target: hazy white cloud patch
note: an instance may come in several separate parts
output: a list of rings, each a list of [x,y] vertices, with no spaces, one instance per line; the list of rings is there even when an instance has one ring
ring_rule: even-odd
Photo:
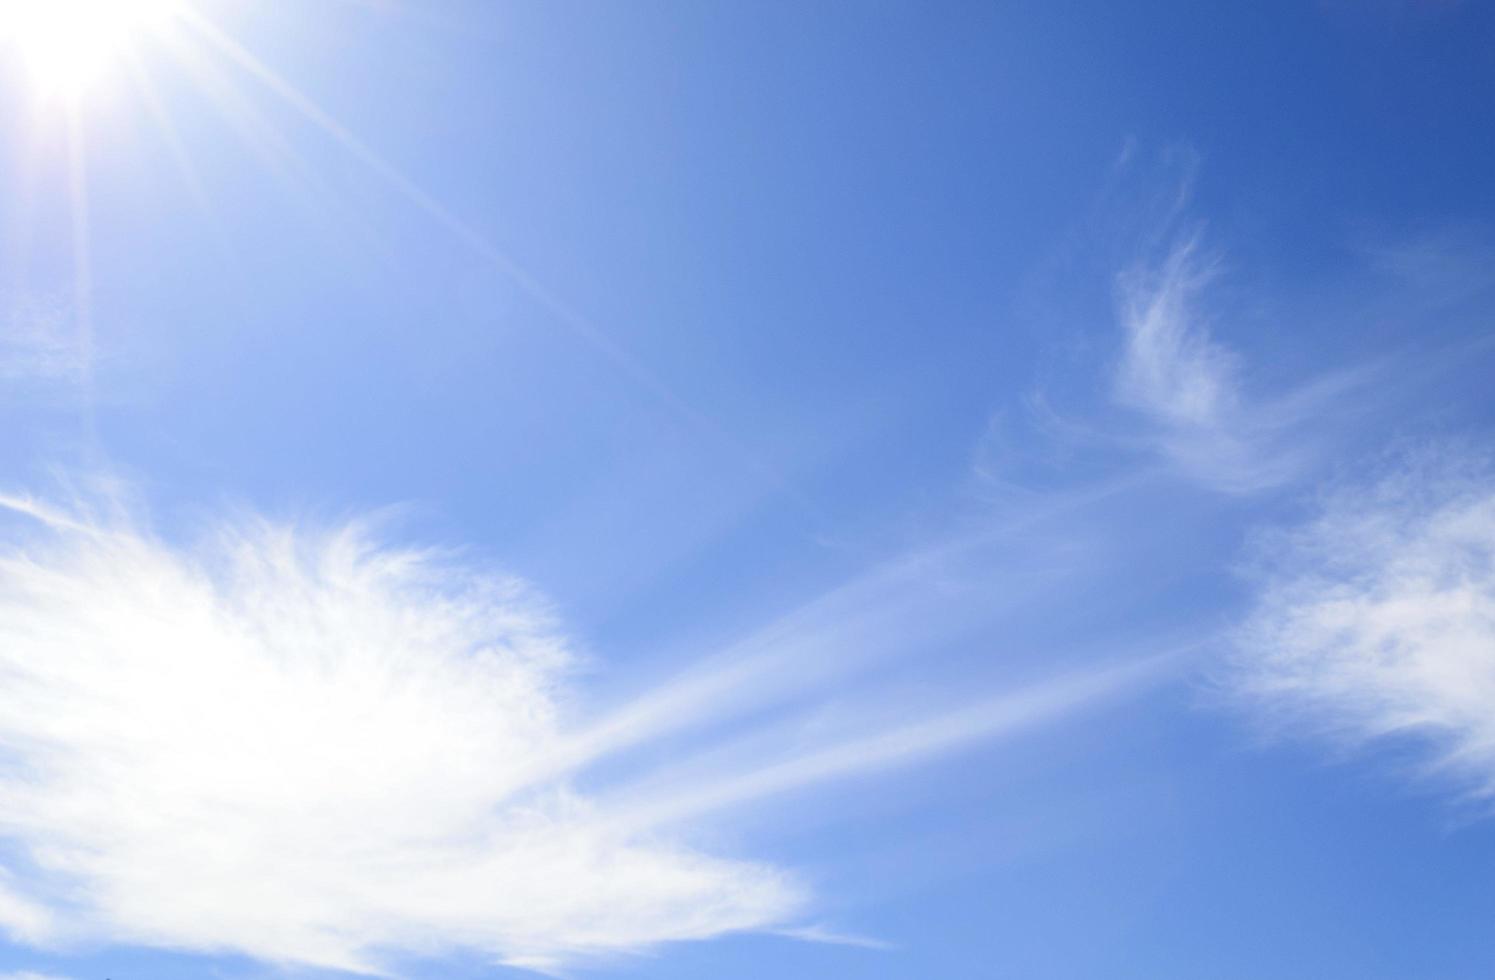
[[[6,875],[0,875],[0,931],[23,942],[44,943],[52,936],[54,930],[52,912],[44,906],[17,893]]]
[[[0,322],[0,381],[19,382],[78,383],[86,376],[88,364],[86,351],[81,343],[74,319],[64,305],[27,302],[20,304],[8,303],[6,312]]]
[[[1495,797],[1495,468],[1484,456],[1447,450],[1420,453],[1374,483],[1344,488],[1328,497],[1321,513],[1306,525],[1265,538],[1260,549],[1260,602],[1239,636],[1237,684],[1255,702],[1313,730],[1356,743],[1398,736],[1426,746],[1429,770],[1458,779],[1478,798]]]
[[[670,753],[656,753],[655,771],[585,794],[573,777],[601,759],[721,718],[734,691],[764,688],[758,672],[785,670],[785,659],[765,654],[666,682],[607,715],[588,717],[574,688],[573,657],[546,605],[515,579],[470,568],[443,553],[385,546],[361,526],[284,526],[250,516],[220,523],[189,546],[163,540],[108,507],[109,518],[11,497],[0,502],[0,627],[0,830],[9,858],[0,879],[0,925],[21,941],[56,946],[80,939],[188,950],[237,952],[268,961],[368,972],[386,971],[394,959],[466,950],[535,969],[739,930],[804,931],[812,898],[791,870],[703,852],[688,842],[712,815],[828,779],[887,768],[1058,717],[1126,684],[1136,671],[1081,673],[964,706],[952,714],[837,730],[784,756],[729,754],[730,763],[670,779]]]

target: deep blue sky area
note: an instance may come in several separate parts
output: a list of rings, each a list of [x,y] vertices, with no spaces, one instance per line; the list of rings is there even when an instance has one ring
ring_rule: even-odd
[[[533,2],[526,0],[14,0],[0,19],[0,980],[398,976],[1474,979],[1495,975],[1495,722],[1495,6],[1470,0],[1301,0],[1257,3]]]

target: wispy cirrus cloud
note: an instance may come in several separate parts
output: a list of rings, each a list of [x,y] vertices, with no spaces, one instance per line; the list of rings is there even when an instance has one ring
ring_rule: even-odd
[[[1240,410],[1239,357],[1212,338],[1200,302],[1201,294],[1219,272],[1219,258],[1204,251],[1198,230],[1175,242],[1159,263],[1135,265],[1118,276],[1118,316],[1126,337],[1116,379],[1117,397],[1124,403],[1144,411],[1166,424],[1179,427],[1219,428]]]
[[[1144,426],[1141,441],[1187,476],[1226,492],[1253,492],[1284,484],[1299,474],[1314,453],[1316,438],[1304,423],[1322,414],[1326,403],[1363,381],[1364,369],[1339,370],[1284,393],[1264,397],[1247,391],[1243,357],[1216,337],[1210,291],[1223,271],[1223,259],[1204,244],[1202,231],[1196,227],[1173,238],[1157,257],[1138,259],[1116,278],[1116,315],[1124,341],[1113,379],[1116,402],[1141,416]]]
[[[1291,460],[1279,458],[1260,443],[1271,434],[1249,414],[1241,386],[1241,357],[1213,337],[1206,302],[1208,289],[1221,272],[1221,259],[1204,248],[1197,228],[1174,240],[1159,260],[1137,262],[1117,275],[1117,319],[1123,333],[1123,350],[1113,379],[1117,402],[1143,415],[1153,447],[1188,475],[1230,490],[1252,490],[1282,482],[1292,469]]]
[[[766,652],[717,664],[638,695],[633,704],[600,716],[586,710],[574,686],[574,658],[548,608],[518,580],[470,568],[441,553],[380,545],[365,526],[291,527],[252,517],[222,522],[194,545],[171,545],[122,517],[7,498],[0,504],[40,530],[9,529],[0,557],[0,832],[14,856],[0,892],[0,921],[20,940],[55,945],[81,938],[177,949],[233,951],[264,960],[373,973],[388,971],[392,956],[467,950],[542,970],[579,959],[742,930],[804,930],[813,898],[793,870],[704,852],[690,844],[690,831],[720,813],[823,780],[888,768],[1061,717],[1136,680],[1138,667],[1083,672],[968,704],[947,717],[916,715],[885,725],[845,727],[779,756],[750,753],[672,779],[668,754],[649,773],[600,790],[581,791],[577,777],[602,760],[731,714],[730,703],[803,682],[758,676],[783,671],[786,659]]]
[[[1394,738],[1423,745],[1429,770],[1455,779],[1477,798],[1495,797],[1495,468],[1483,453],[1447,448],[1410,454],[1391,472],[1365,484],[1345,486],[1327,497],[1319,514],[1304,525],[1262,538],[1255,570],[1260,590],[1256,609],[1238,634],[1235,686],[1255,704],[1300,726],[1354,744]]]
[[[1127,141],[1096,211],[1035,274],[1035,298],[1025,300],[1031,315],[1067,340],[1052,350],[1053,364],[1023,404],[1022,427],[999,414],[976,453],[975,474],[987,484],[1013,484],[1019,471],[1099,474],[1146,459],[1160,470],[1227,494],[1250,494],[1285,486],[1307,473],[1345,431],[1351,393],[1381,376],[1383,368],[1373,352],[1340,359],[1325,369],[1292,377],[1252,357],[1247,339],[1274,320],[1325,320],[1327,328],[1358,312],[1317,297],[1313,303],[1286,296],[1230,262],[1227,248],[1213,240],[1191,205],[1201,159],[1189,145],[1169,145],[1149,154]]]

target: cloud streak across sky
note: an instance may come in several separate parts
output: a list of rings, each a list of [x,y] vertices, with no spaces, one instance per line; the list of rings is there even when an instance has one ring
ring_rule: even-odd
[[[370,972],[388,971],[393,958],[461,949],[536,968],[742,930],[803,928],[814,898],[791,869],[705,853],[689,844],[689,831],[714,814],[828,779],[882,769],[1054,719],[1135,681],[1145,666],[1085,671],[968,704],[955,712],[831,735],[781,757],[730,755],[732,763],[672,778],[668,770],[597,794],[579,790],[577,776],[599,760],[693,723],[696,696],[711,702],[720,683],[664,685],[664,696],[641,695],[643,727],[581,716],[572,653],[544,603],[514,578],[473,569],[442,553],[382,546],[366,526],[290,527],[251,516],[221,523],[191,546],[171,545],[131,523],[9,498],[12,525],[0,553],[0,812],[11,858],[0,886],[0,922],[18,939],[46,946],[96,940],[190,950],[239,952],[261,960]],[[782,662],[758,657],[737,666],[725,685],[739,689],[756,668],[782,670]],[[672,703],[679,719],[658,717]]]

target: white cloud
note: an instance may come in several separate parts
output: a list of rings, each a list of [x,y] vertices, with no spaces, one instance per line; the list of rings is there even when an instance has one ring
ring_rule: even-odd
[[[1181,238],[1155,263],[1139,262],[1117,278],[1117,317],[1124,333],[1124,348],[1115,378],[1116,400],[1144,416],[1149,426],[1147,438],[1155,450],[1189,476],[1226,490],[1249,491],[1283,482],[1295,468],[1294,461],[1267,445],[1275,425],[1246,403],[1240,388],[1240,357],[1213,338],[1206,312],[1205,291],[1220,272],[1219,258],[1204,251],[1196,233]]]
[[[1133,672],[1083,674],[978,704],[942,720],[919,719],[795,749],[790,758],[751,758],[682,782],[647,773],[638,784],[583,795],[573,777],[595,760],[730,715],[733,690],[753,704],[784,658],[766,654],[686,675],[601,718],[586,717],[570,684],[572,658],[543,604],[514,579],[472,571],[438,553],[382,547],[358,526],[308,531],[249,518],[222,525],[194,547],[170,545],[118,517],[103,520],[11,498],[0,506],[39,522],[41,532],[9,534],[0,556],[0,834],[18,857],[0,884],[0,923],[22,941],[53,943],[79,938],[180,949],[234,951],[264,960],[373,972],[388,968],[387,954],[436,954],[462,948],[533,968],[738,930],[803,928],[810,897],[790,871],[706,854],[685,844],[686,832],[706,815],[829,778],[887,767],[1049,719],[1123,685]]]
[[[1477,797],[1495,796],[1495,469],[1473,456],[1448,452],[1417,455],[1381,481],[1332,494],[1319,517],[1302,527],[1270,538],[1262,545],[1260,604],[1240,634],[1240,684],[1252,698],[1326,733],[1358,742],[1392,736],[1414,737],[1430,749],[1432,770],[1461,778]]]
[[[22,971],[20,972],[15,972],[0,974],[0,980],[70,980],[67,978],[53,974],[47,974],[30,971]]]
[[[1196,234],[1177,242],[1157,267],[1138,265],[1119,277],[1119,315],[1127,340],[1117,379],[1118,395],[1124,401],[1177,426],[1219,426],[1238,409],[1237,357],[1212,339],[1197,303],[1200,293],[1218,272],[1218,259],[1202,254]]]
[[[374,949],[467,944],[515,960],[625,948],[776,923],[793,916],[804,896],[787,875],[768,867],[710,857],[664,841],[615,835],[602,814],[558,780],[528,787],[526,767],[559,739],[567,653],[540,604],[513,580],[464,572],[429,554],[378,549],[356,527],[312,535],[252,522],[223,532],[200,552],[182,553],[133,530],[59,526],[53,539],[0,553],[0,734],[8,759],[0,778],[0,829],[27,850],[34,892],[25,909],[58,894],[57,915],[83,931],[120,942],[241,951],[263,958],[354,969],[376,968]]]
[[[1304,422],[1323,419],[1328,403],[1365,379],[1365,369],[1344,369],[1270,399],[1249,396],[1243,386],[1243,358],[1213,336],[1209,290],[1221,273],[1221,259],[1203,247],[1198,230],[1176,238],[1158,260],[1140,260],[1117,277],[1116,307],[1125,342],[1113,381],[1116,400],[1145,419],[1144,442],[1183,474],[1228,492],[1249,492],[1280,485],[1298,475],[1311,455],[1315,438]]]

